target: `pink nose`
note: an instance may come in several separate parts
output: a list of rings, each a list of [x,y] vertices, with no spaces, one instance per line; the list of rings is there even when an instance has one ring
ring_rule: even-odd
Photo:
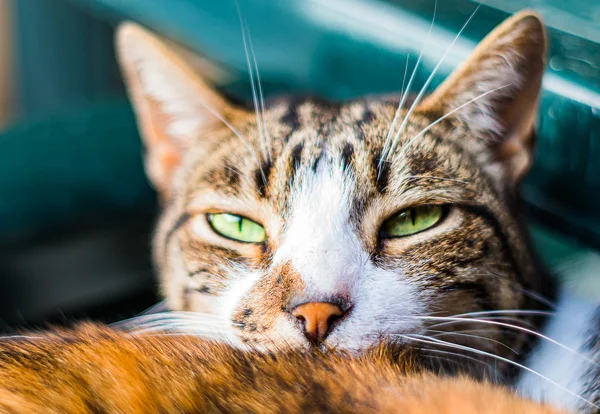
[[[323,341],[330,331],[333,322],[340,317],[344,313],[340,307],[334,304],[327,302],[309,302],[295,307],[292,311],[292,315],[302,322],[304,333],[308,340],[314,343]]]

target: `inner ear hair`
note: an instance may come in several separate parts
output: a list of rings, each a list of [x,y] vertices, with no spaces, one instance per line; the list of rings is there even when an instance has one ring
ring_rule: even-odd
[[[452,118],[464,124],[480,139],[487,141],[487,146],[493,153],[495,159],[504,165],[504,175],[515,182],[520,180],[530,165],[533,146],[534,129],[543,74],[545,69],[547,44],[544,26],[540,16],[533,11],[523,11],[509,18],[488,35],[476,48],[467,60],[458,68],[424,101],[418,110],[439,117],[455,110]]]
[[[173,173],[180,164],[185,150],[193,145],[196,150],[201,150],[204,146],[207,151],[212,147],[211,137],[216,130],[224,128],[233,119],[239,116],[243,111],[232,105],[209,85],[197,72],[198,67],[206,68],[206,64],[199,64],[202,60],[184,49],[160,38],[136,24],[127,22],[118,28],[116,45],[120,64],[122,68],[127,89],[134,108],[139,129],[147,150],[145,160],[147,175],[157,190],[165,195],[169,190]]]

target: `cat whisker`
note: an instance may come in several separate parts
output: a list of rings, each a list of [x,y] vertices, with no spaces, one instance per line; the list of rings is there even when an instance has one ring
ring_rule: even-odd
[[[242,15],[238,0],[235,0],[235,4],[242,32],[242,36],[248,71],[249,75],[253,100],[258,132],[260,137],[263,148],[263,155],[265,160],[270,159],[265,132],[264,122],[261,112],[261,107],[264,111],[264,105],[262,97],[262,89],[260,83],[257,64],[256,61],[248,30],[247,24],[243,18]],[[263,177],[263,178],[266,183],[266,177]]]
[[[423,357],[427,358],[435,362],[445,361],[446,362],[464,367],[464,365],[463,364],[459,364],[458,361],[447,357],[442,357],[435,355],[427,355],[427,352],[431,352],[433,351],[423,348],[418,348],[424,353]]]
[[[532,322],[521,319],[515,317],[505,316],[490,316],[483,318],[478,318],[482,320],[493,321],[513,322],[516,326],[529,327],[534,329],[537,327]],[[441,322],[431,326],[432,327],[439,327],[455,323],[457,323],[453,321],[448,321],[444,322]],[[465,322],[467,322],[472,319],[477,319],[475,318],[471,318],[465,317],[461,319]]]
[[[226,320],[225,318],[213,314],[189,311],[171,311],[167,312],[160,312],[158,313],[142,314],[116,323],[126,322],[131,320],[140,319],[154,319],[152,318],[160,319],[177,318],[179,319],[186,318],[203,319]]]
[[[142,335],[146,336],[177,337],[190,336],[199,337],[208,340],[226,338],[219,336],[215,335],[211,336],[213,332],[204,332],[200,335],[191,334],[190,332],[164,331],[156,329],[150,329],[146,330],[134,331],[127,333],[134,336],[138,336]]]
[[[466,322],[470,322],[479,323],[503,327],[516,330],[530,334],[547,341],[557,346],[595,366],[600,367],[598,363],[573,349],[547,336],[533,330],[520,326],[492,320],[473,318],[447,317],[423,316],[418,316],[414,317],[407,317],[424,320],[437,320],[451,323]],[[432,327],[439,326],[441,325],[435,325]]]
[[[139,333],[159,331],[166,332],[178,332],[186,334],[206,336],[207,335],[229,336],[231,325],[221,322],[217,323],[213,321],[200,321],[192,319],[167,319],[165,320],[158,320],[141,323],[135,323],[120,327],[122,329],[132,333]]]
[[[189,327],[193,329],[199,328],[214,329],[225,329],[231,326],[220,323],[207,323],[205,322],[199,323],[196,321],[179,321],[173,320],[171,321],[159,321],[136,325],[133,326],[133,329],[142,329],[156,327],[168,329],[171,329],[183,327]]]
[[[489,329],[462,329],[457,331],[453,331],[451,332],[463,333],[482,333],[489,334],[493,332]],[[437,330],[433,330],[427,329],[428,332],[450,332],[450,331]],[[517,335],[520,333],[516,332],[511,332],[509,331],[504,333],[507,334]]]
[[[480,319],[465,317],[460,317],[453,315],[448,316],[436,316],[442,318],[440,322],[430,326],[430,327],[434,327],[443,326],[449,324],[461,322],[468,322],[471,320],[482,320],[480,321],[490,320],[511,321],[522,325],[527,326],[535,327],[535,325],[528,321],[524,319],[519,318],[510,316],[497,316],[495,315],[487,317],[484,319]],[[405,316],[390,318],[385,317],[381,318],[378,318],[380,322],[397,322],[403,319],[418,319],[422,317],[430,317],[432,318],[437,317],[433,314],[425,316],[416,315],[412,316],[409,315]],[[443,318],[454,318],[456,319],[443,320]],[[437,314],[445,314],[446,312],[441,311]]]
[[[433,80],[439,69],[456,42],[460,37],[467,26],[479,9],[481,5],[478,5],[458,32],[434,68],[416,97],[413,103],[407,112],[392,142],[389,153],[392,154],[399,138],[404,130],[410,117],[416,108],[430,84]]]
[[[153,332],[160,332],[179,333],[183,335],[187,335],[205,337],[225,338],[229,336],[224,330],[214,329],[199,329],[196,327],[183,325],[181,326],[170,327],[166,328],[162,326],[150,327],[128,332],[130,333],[141,334]]]
[[[439,332],[441,333],[446,332],[451,335],[452,333],[467,334],[475,334],[484,338],[488,335],[492,334],[494,331],[487,329],[462,329],[450,331],[426,329],[426,332]],[[509,335],[512,336],[517,336],[521,333],[517,331],[506,331],[502,333],[505,336]],[[525,337],[527,338],[522,339],[524,343],[530,343],[534,338],[530,336]],[[437,337],[444,336],[440,334],[438,335],[431,335]],[[503,345],[507,346],[506,344]]]
[[[387,158],[390,151],[390,146],[392,142],[392,139],[397,121],[404,106],[405,102],[414,80],[423,56],[424,51],[429,42],[430,35],[434,26],[437,10],[437,0],[434,3],[434,8],[433,15],[426,39],[422,46],[416,63],[411,74],[406,90],[404,88],[404,82],[409,60],[409,55],[407,58],[404,75],[402,91],[399,104],[387,134],[378,164],[378,180],[381,173],[383,163]]]
[[[450,336],[450,335],[470,338],[479,340],[483,340],[494,343],[507,349],[516,355],[520,353],[509,346],[505,344],[500,341],[490,338],[482,336],[464,333],[462,332],[452,332],[436,330],[428,330],[428,332],[434,332],[435,334],[430,336],[434,337],[445,336]]]
[[[171,324],[167,325],[155,324],[142,326],[128,332],[133,333],[139,333],[155,331],[173,332],[188,333],[198,332],[205,333],[213,333],[217,334],[224,331],[221,327],[216,326],[212,327],[202,326],[191,324],[178,323],[180,324]]]
[[[500,356],[471,347],[460,345],[434,338],[432,338],[422,335],[415,334],[411,335],[402,335],[402,337],[408,340],[435,345],[444,346],[465,351],[492,358],[512,365],[529,372],[552,384],[580,400],[600,410],[600,406],[597,405],[578,394],[561,385],[549,378],[528,367]]]
[[[508,309],[506,310],[497,310],[483,311],[471,312],[459,314],[451,315],[454,317],[466,317],[486,315],[505,315],[529,315],[548,316],[552,316],[556,314],[555,312],[534,310]]]
[[[185,325],[192,329],[206,328],[222,330],[237,325],[228,320],[211,314],[206,314],[194,312],[163,312],[165,313],[148,314],[138,316],[111,324],[110,326],[117,329],[132,331],[141,331],[145,329],[156,328],[166,330],[177,328]]]
[[[194,331],[190,330],[182,331],[167,331],[159,329],[145,329],[147,330],[133,331],[128,333],[129,335],[136,336],[168,337],[194,337],[225,344],[234,345],[234,343],[227,334],[213,331]]]
[[[168,324],[152,324],[132,327],[134,328],[124,330],[129,333],[139,333],[159,331],[164,332],[175,332],[186,333],[192,335],[219,335],[217,336],[227,335],[228,331],[225,326],[214,325],[216,326],[201,325],[189,323],[172,323]]]
[[[408,88],[405,89],[406,84],[405,84],[408,67],[408,66],[410,59],[410,54],[407,54],[406,59],[404,71],[402,84],[400,97],[402,98],[406,94],[408,93]],[[433,22],[435,19],[435,11],[434,9],[434,14],[432,22],[432,25],[430,26],[430,30],[433,26]],[[390,127],[390,131],[391,131],[392,125],[391,123]],[[437,0],[436,1],[436,6],[434,7],[437,7]],[[399,103],[399,108],[401,108],[400,105]]]
[[[496,375],[498,375],[497,369],[493,368],[491,364],[476,358],[466,355],[459,353],[452,352],[429,348],[421,348],[422,351],[427,352],[431,352],[458,357],[462,358],[484,365],[492,372]],[[450,362],[458,363],[459,362],[453,359],[447,358],[445,359]]]
[[[166,300],[162,300],[146,309],[146,310],[142,311],[138,316],[146,315],[164,312],[168,310],[167,307]]]
[[[551,301],[547,298],[540,294],[531,290],[524,288],[521,287],[520,289],[524,294],[532,299],[553,309],[557,308],[556,304]]]
[[[22,340],[32,340],[42,339],[46,338],[42,336],[20,335],[8,335],[6,336],[0,336],[0,341]]]

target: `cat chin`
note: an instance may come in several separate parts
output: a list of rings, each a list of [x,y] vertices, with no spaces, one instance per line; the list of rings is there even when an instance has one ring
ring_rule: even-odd
[[[377,340],[362,338],[348,338],[329,342],[324,345],[324,348],[349,353],[350,355],[357,356],[367,353],[371,350],[380,346],[384,343],[393,343],[382,338]],[[400,347],[399,343],[394,345]]]
[[[414,352],[415,348],[403,341],[395,339],[391,336],[381,336],[378,340],[354,338],[337,341],[326,341],[316,347],[305,340],[292,342],[288,341],[266,341],[249,345],[238,339],[228,343],[229,345],[246,352],[271,353],[278,353],[290,351],[299,352],[307,352],[311,353],[315,352],[334,353],[354,357],[358,357],[380,351],[384,349],[391,355],[413,350]]]

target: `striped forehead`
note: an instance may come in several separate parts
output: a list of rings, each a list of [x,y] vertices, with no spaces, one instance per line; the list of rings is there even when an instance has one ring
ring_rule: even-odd
[[[229,192],[236,194],[252,186],[260,198],[274,198],[280,195],[303,169],[308,168],[315,170],[323,159],[338,159],[344,167],[351,166],[356,151],[364,146],[364,124],[373,122],[374,116],[366,103],[358,102],[346,105],[305,100],[276,103],[267,112],[266,120],[268,135],[271,142],[271,157],[264,157],[261,153],[261,142],[257,128],[253,123],[246,127],[246,136],[252,147],[241,144],[234,140],[223,145],[213,157],[219,161],[204,170],[197,181],[221,187],[227,187]]]
[[[456,167],[465,163],[456,161],[463,157],[462,150],[449,139],[430,132],[419,137],[401,157],[391,157],[382,161],[382,150],[395,109],[393,105],[384,102],[358,101],[343,105],[332,103],[299,100],[276,104],[267,111],[266,121],[272,145],[272,157],[263,157],[260,153],[260,143],[251,124],[247,129],[247,134],[254,134],[255,154],[249,154],[249,149],[235,141],[226,146],[220,156],[215,154],[213,167],[206,169],[196,182],[217,188],[222,192],[270,201],[281,214],[290,203],[290,189],[297,179],[310,171],[315,172],[324,163],[352,174],[363,196],[387,192],[390,188],[395,189],[408,174],[417,177],[430,175],[461,179]],[[396,145],[396,152],[401,152],[405,143],[427,125],[426,120],[416,118],[407,124],[405,134]]]

